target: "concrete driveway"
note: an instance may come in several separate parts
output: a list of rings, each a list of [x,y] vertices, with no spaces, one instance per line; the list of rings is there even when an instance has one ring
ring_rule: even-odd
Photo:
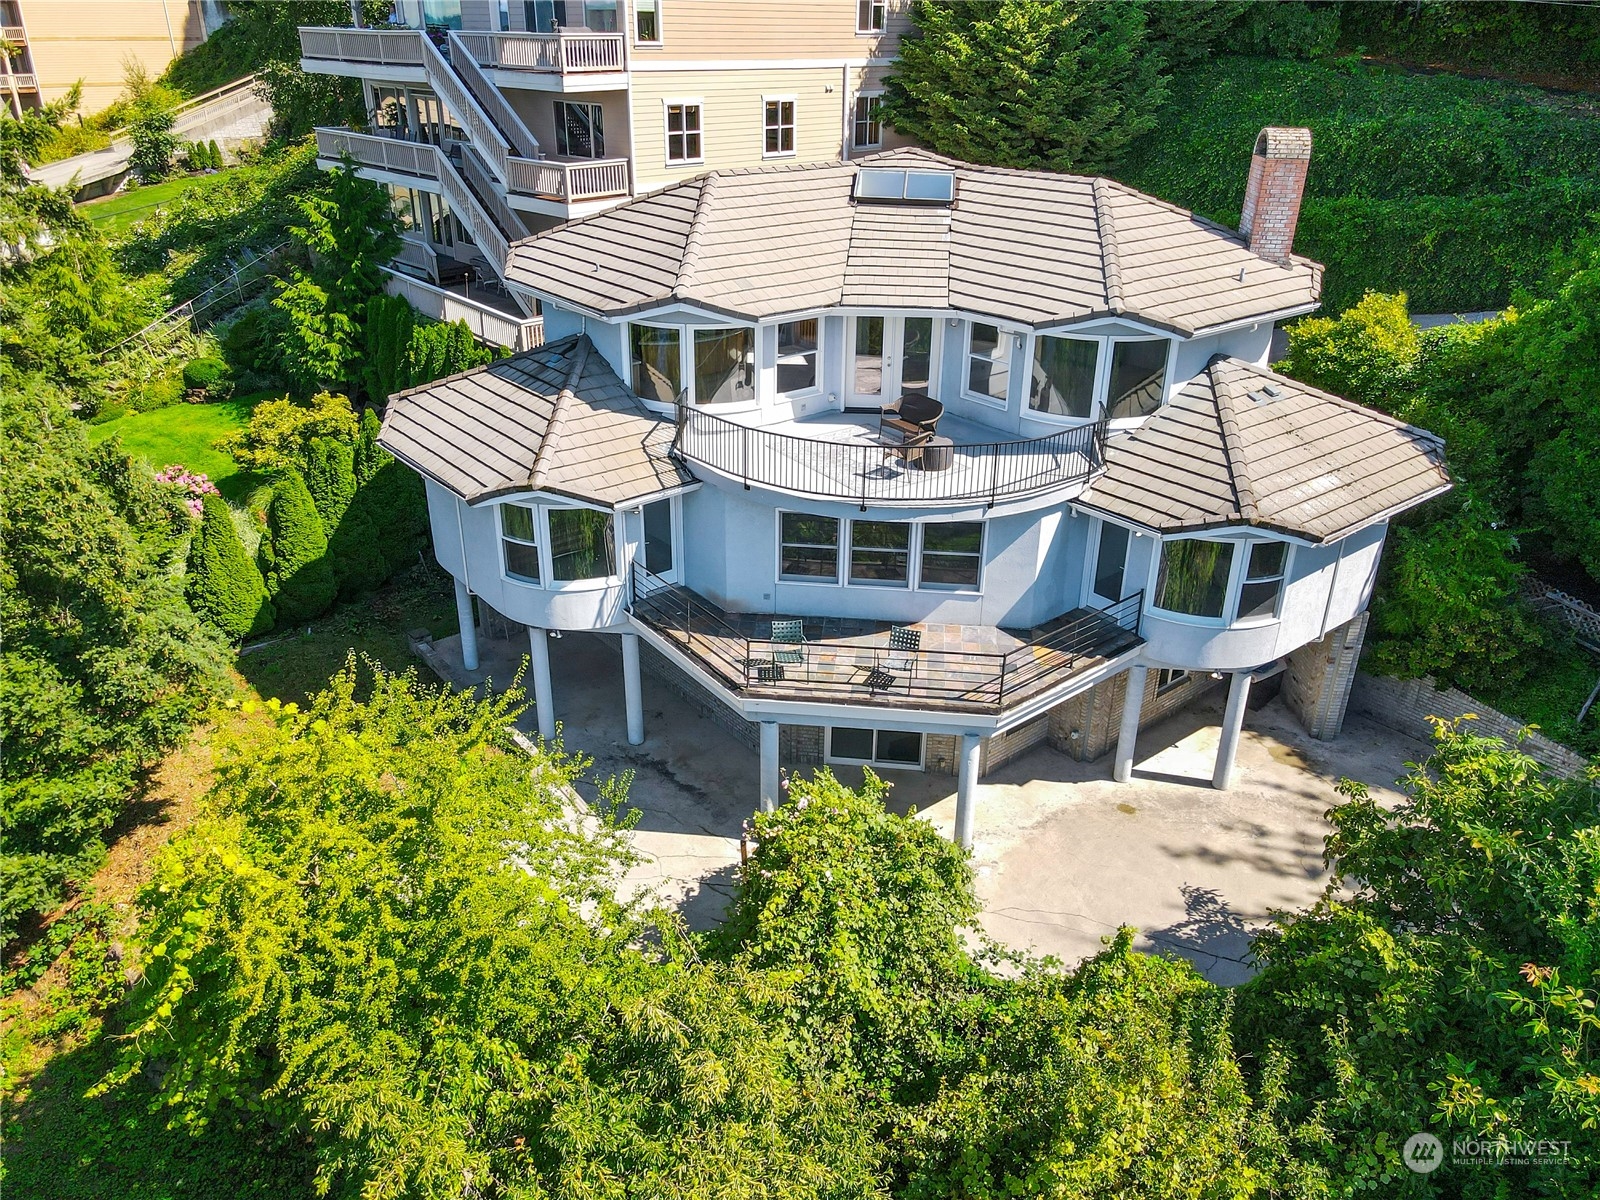
[[[1341,775],[1363,781],[1382,799],[1398,799],[1393,784],[1427,748],[1354,716],[1334,743],[1311,740],[1277,699],[1248,714],[1233,789],[1225,794],[1209,787],[1221,714],[1219,693],[1141,734],[1133,782],[1119,786],[1110,780],[1110,759],[1081,764],[1044,746],[1000,769],[978,786],[974,858],[983,931],[1004,944],[1058,957],[1069,964],[1095,953],[1121,923],[1138,928],[1140,947],[1182,955],[1218,984],[1248,978],[1247,939],[1273,909],[1307,906],[1327,882],[1321,858],[1326,810],[1339,801],[1333,786]],[[594,758],[593,779],[632,772],[631,803],[642,812],[634,842],[647,861],[629,876],[628,887],[651,888],[701,929],[718,921],[732,892],[742,822],[756,806],[757,754],[648,673],[644,679],[647,741],[640,747],[627,746],[618,642],[600,635],[570,634],[550,644],[557,714],[566,746]],[[888,771],[893,809],[916,810],[949,837],[954,821],[955,777]],[[461,673],[455,638],[435,645],[457,683],[509,680],[526,646],[484,638],[480,672]],[[859,771],[841,767],[840,778],[859,783]]]

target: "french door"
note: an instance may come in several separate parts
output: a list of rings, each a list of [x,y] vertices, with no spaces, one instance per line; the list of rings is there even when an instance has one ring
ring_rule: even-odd
[[[905,392],[930,394],[937,360],[936,347],[938,322],[934,317],[864,316],[853,317],[850,322],[850,353],[847,360],[846,407],[854,409],[877,409],[892,404]]]

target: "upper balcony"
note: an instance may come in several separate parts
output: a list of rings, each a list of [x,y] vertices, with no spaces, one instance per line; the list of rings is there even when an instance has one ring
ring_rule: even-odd
[[[5,25],[0,27],[0,40],[14,47],[21,47],[27,44],[26,28],[21,25]]]
[[[1081,487],[1103,466],[1107,426],[1104,420],[1031,439],[1005,439],[991,428],[946,416],[938,422],[938,439],[909,447],[879,435],[879,417],[837,412],[767,425],[752,425],[680,402],[673,449],[689,461],[752,487],[764,487],[792,495],[881,506],[980,503],[988,506]]]
[[[627,86],[624,34],[562,29],[552,33],[460,31],[455,36],[482,68],[495,72],[495,80],[503,86],[553,90],[607,90]]]

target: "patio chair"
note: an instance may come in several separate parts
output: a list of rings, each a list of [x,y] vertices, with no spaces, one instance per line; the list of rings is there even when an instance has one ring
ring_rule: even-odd
[[[920,393],[905,393],[891,406],[883,409],[880,415],[879,438],[889,449],[889,453],[911,461],[918,450],[935,436],[938,423],[943,413],[943,405],[938,401]]]
[[[774,644],[773,662],[780,665],[799,665],[805,667],[809,679],[809,664],[803,622],[798,619],[773,620],[771,628],[771,640]]]
[[[889,672],[915,677],[920,659],[920,646],[921,632],[913,627],[891,627],[889,638],[889,653],[882,666]]]

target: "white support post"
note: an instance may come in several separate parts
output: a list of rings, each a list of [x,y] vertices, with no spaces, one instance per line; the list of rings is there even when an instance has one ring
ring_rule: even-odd
[[[630,745],[641,745],[645,739],[639,639],[637,633],[622,633],[621,637],[627,729],[627,740]]]
[[[774,812],[780,797],[779,746],[779,724],[774,721],[760,722],[760,807],[763,812]]]
[[[980,770],[982,739],[981,735],[969,733],[962,736],[958,769],[958,785],[954,835],[955,843],[965,850],[971,850],[973,843],[973,827],[976,789]]]
[[[1222,724],[1212,782],[1214,788],[1227,791],[1232,784],[1238,743],[1241,733],[1253,673],[1247,670],[1232,672],[1230,680],[1229,691]]]
[[[549,637],[546,630],[539,627],[529,626],[531,658],[537,727],[541,739],[552,740],[556,734],[549,653]]]
[[[1131,778],[1142,705],[1148,674],[1148,668],[1140,664],[1129,669],[1126,680],[1126,690],[1114,762],[1113,777],[1116,782],[1127,783]]]
[[[479,657],[476,627],[471,594],[465,582],[458,579],[454,582],[463,666],[468,671],[476,671],[479,666]]]

